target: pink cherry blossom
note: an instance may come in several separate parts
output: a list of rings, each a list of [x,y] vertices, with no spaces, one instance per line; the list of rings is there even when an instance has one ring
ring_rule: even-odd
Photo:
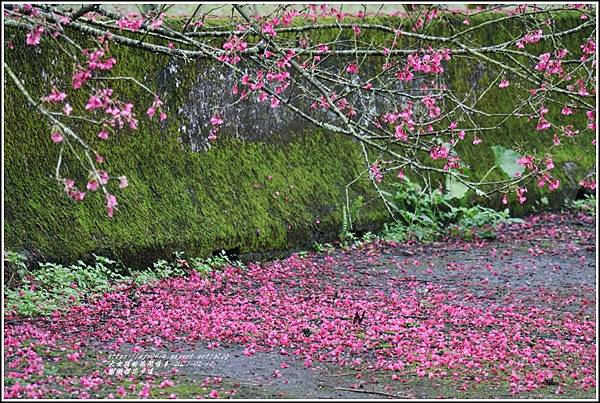
[[[395,127],[395,138],[404,141],[408,141],[408,135],[404,130],[401,124]]]
[[[375,163],[370,166],[370,173],[372,178],[377,182],[382,182],[383,178],[383,175],[377,163]]]
[[[42,33],[44,32],[44,27],[42,26],[38,26],[34,28],[26,35],[26,44],[31,46],[35,46],[39,45]]]
[[[439,145],[441,146],[434,146],[430,151],[430,156],[433,160],[442,159],[446,159],[449,154],[449,150],[443,145]]]
[[[560,186],[560,181],[556,178],[550,177],[549,180],[549,189],[551,190],[555,190],[559,188]]]
[[[108,193],[106,196],[106,201],[107,213],[109,218],[113,218],[114,212],[118,204],[117,201],[116,197],[112,194]]]
[[[582,51],[585,55],[583,59],[585,60],[585,56],[589,56],[595,54],[596,52],[596,43],[594,39],[589,39],[586,43],[582,44],[581,47]]]
[[[359,68],[357,64],[355,63],[351,63],[346,67],[346,71],[350,74],[356,74],[359,72]]]
[[[212,126],[219,126],[223,124],[223,120],[217,115],[213,115],[215,116],[211,117],[210,122]]]
[[[595,190],[596,188],[596,182],[595,178],[591,177],[589,177],[584,179],[579,182],[580,186],[581,186],[588,189]]]
[[[527,200],[525,196],[523,195],[527,192],[527,188],[522,187],[517,189],[516,188],[516,192],[519,203],[522,204]]]
[[[99,186],[98,181],[97,181],[94,179],[91,180],[87,182],[86,188],[91,191],[95,191],[97,190]]]
[[[73,190],[69,192],[70,197],[74,200],[77,201],[81,201],[85,198],[86,194],[87,193],[83,192],[77,190]]]
[[[516,43],[517,47],[521,49],[525,48],[525,44],[537,43],[541,40],[543,33],[543,32],[540,28],[540,30],[533,31],[529,33],[528,33]]]
[[[165,13],[162,13],[150,23],[150,27],[153,29],[156,29],[160,27],[163,23],[164,17],[165,17]]]
[[[55,87],[54,86],[50,94],[42,98],[43,101],[53,103],[59,103],[63,101],[67,96],[65,92],[60,91]]]
[[[51,140],[55,143],[61,143],[64,139],[64,138],[61,132],[56,131],[51,133]]]
[[[72,114],[71,113],[73,110],[72,106],[68,103],[66,103],[63,109],[63,113],[68,116]]]
[[[109,134],[107,130],[103,129],[98,133],[97,137],[103,140],[107,140],[109,136]]]
[[[78,89],[82,87],[92,76],[91,72],[89,70],[85,69],[79,69],[73,74],[72,81],[72,85],[74,89]]]
[[[110,177],[107,171],[103,170],[99,170],[98,173],[98,179],[99,183],[103,185],[107,184],[110,178]]]
[[[263,375],[285,380],[290,363],[312,367],[331,366],[352,371],[358,384],[373,373],[379,378],[403,382],[415,377],[429,378],[434,381],[460,381],[466,388],[484,382],[492,385],[511,384],[513,389],[535,391],[548,384],[544,381],[574,382],[573,388],[591,387],[595,366],[595,321],[581,313],[593,309],[592,287],[569,293],[532,286],[511,287],[501,301],[491,302],[480,296],[497,294],[498,286],[491,278],[528,275],[539,258],[547,259],[547,251],[538,244],[540,240],[552,240],[561,253],[579,255],[575,248],[564,241],[565,237],[586,243],[593,240],[595,232],[564,226],[569,216],[551,214],[528,217],[522,222],[500,229],[496,242],[449,240],[449,248],[467,251],[473,248],[490,254],[471,262],[457,261],[444,263],[445,275],[455,279],[451,288],[444,284],[416,281],[434,273],[435,261],[448,256],[444,248],[422,249],[423,245],[408,241],[402,244],[379,242],[354,251],[340,251],[333,255],[291,256],[285,259],[261,263],[250,263],[244,268],[228,266],[204,276],[194,271],[185,276],[164,279],[159,284],[139,286],[135,290],[136,302],[130,298],[131,290],[107,292],[87,304],[70,308],[68,312],[58,312],[47,322],[8,322],[5,340],[10,364],[22,356],[27,357],[28,371],[44,371],[42,357],[29,348],[32,342],[37,351],[57,351],[61,345],[72,346],[67,353],[85,362],[89,347],[79,345],[82,339],[98,340],[110,349],[126,348],[138,352],[161,341],[169,346],[225,343],[240,346],[248,356],[269,352],[285,356],[285,362],[277,361]],[[128,387],[113,386],[114,396],[146,396],[154,388],[164,389],[175,385],[171,379],[134,379]],[[380,263],[383,257],[397,267],[393,275],[384,276],[388,269],[373,271],[380,288],[364,288],[364,267]],[[77,390],[91,394],[108,380],[92,372],[77,378]],[[531,260],[524,262],[514,261],[511,241],[525,244]],[[221,395],[219,377],[208,377],[199,386]],[[51,392],[43,389],[49,382],[32,384],[18,379],[44,397]],[[4,391],[20,397],[28,396],[23,387]],[[594,225],[591,217],[581,217],[590,225]],[[578,353],[583,359],[575,361],[570,358]],[[478,294],[470,292],[476,284]],[[399,255],[400,249],[411,255]]]
[[[94,110],[103,107],[105,103],[101,100],[98,96],[92,95],[89,99],[85,107],[86,110]]]
[[[133,31],[137,31],[142,26],[143,22],[143,17],[136,13],[131,12],[127,14],[127,16],[117,21],[117,24],[120,29],[127,29]]]
[[[274,29],[274,26],[272,22],[266,22],[262,27],[262,32],[270,36],[270,37],[274,37],[278,35]]]

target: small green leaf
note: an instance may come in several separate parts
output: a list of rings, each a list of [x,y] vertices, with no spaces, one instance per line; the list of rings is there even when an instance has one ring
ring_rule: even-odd
[[[504,148],[504,147],[497,145],[491,146],[496,159],[496,164],[511,178],[515,177],[517,173],[522,174],[525,168],[516,162],[520,155],[513,150]]]
[[[461,200],[468,191],[468,187],[462,183],[461,183],[456,180],[451,176],[447,176],[446,179],[447,198],[450,199],[456,198]]]

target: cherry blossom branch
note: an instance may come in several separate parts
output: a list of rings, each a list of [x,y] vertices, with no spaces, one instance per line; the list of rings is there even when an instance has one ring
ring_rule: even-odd
[[[434,5],[411,7],[398,27],[370,23],[363,17],[344,20],[348,15],[332,7],[333,23],[319,23],[312,6],[299,9],[284,4],[265,16],[250,16],[246,6],[237,4],[232,7],[232,15],[219,26],[206,26],[212,10],[200,14],[198,5],[180,30],[172,28],[163,20],[165,8],[144,14],[120,14],[92,5],[84,6],[77,11],[67,12],[50,5],[39,5],[10,11],[4,25],[26,30],[34,43],[40,35],[37,30],[58,28],[57,42],[64,39],[75,49],[78,45],[66,32],[77,32],[136,49],[187,59],[208,59],[234,73],[236,100],[211,106],[209,141],[216,141],[223,119],[220,113],[250,99],[271,103],[271,108],[286,107],[299,117],[327,131],[348,136],[361,144],[372,184],[393,216],[379,184],[380,177],[394,169],[408,169],[431,187],[429,172],[449,176],[482,197],[515,189],[522,201],[524,185],[535,179],[543,183],[556,183],[543,164],[552,165],[550,156],[556,142],[536,151],[538,157],[524,155],[522,159],[528,170],[522,177],[490,181],[487,174],[480,178],[471,178],[465,174],[457,145],[469,135],[475,145],[510,121],[517,119],[537,119],[536,131],[554,130],[569,138],[578,132],[570,127],[563,128],[547,117],[548,107],[563,108],[561,113],[567,117],[575,109],[586,113],[589,124],[582,132],[595,130],[595,10],[578,6],[520,7],[513,12],[500,5],[492,8],[499,15],[472,24],[470,19],[479,14],[451,12]],[[474,81],[464,96],[448,86],[444,76],[446,62],[452,60],[485,69],[490,77],[482,88]],[[493,92],[512,84],[517,95],[508,111],[486,108],[483,104]],[[515,21],[528,29],[523,32],[509,32],[509,39],[498,43],[478,43],[478,35]],[[162,102],[152,90],[133,77],[115,77],[92,75],[92,81],[128,80],[156,98],[148,113],[150,117],[159,112],[163,120]],[[554,19],[558,14],[575,10],[582,21],[558,30]],[[583,55],[569,53],[562,41],[591,32],[580,47]],[[327,29],[331,34],[328,43],[313,43],[308,33]],[[77,119],[98,124],[106,121],[51,111],[53,117]],[[531,51],[530,45],[545,42],[555,51],[541,54]],[[449,35],[435,35],[434,24],[446,24],[452,29]],[[362,34],[366,31],[383,34],[383,41],[366,40]],[[478,117],[490,120],[485,127],[478,123]],[[371,164],[366,149],[378,157]],[[463,27],[457,24],[456,16],[464,16]],[[436,160],[446,163],[442,169]],[[347,186],[346,203],[349,208]]]

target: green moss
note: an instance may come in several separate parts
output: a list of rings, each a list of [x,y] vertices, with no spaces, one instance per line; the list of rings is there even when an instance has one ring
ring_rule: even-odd
[[[511,392],[510,384],[506,381],[500,382],[491,382],[486,380],[479,382],[469,382],[467,388],[463,387],[465,382],[442,379],[430,380],[425,378],[421,379],[415,376],[407,382],[402,384],[403,390],[411,391],[417,399],[591,399],[595,394],[595,389],[583,390],[572,382],[569,382],[561,387],[562,393],[558,395],[557,390],[559,389],[557,385],[545,385],[534,391],[524,391],[514,395]],[[397,382],[389,381],[384,378],[381,383],[397,386]]]
[[[136,257],[132,262],[150,260],[176,250],[184,250],[193,255],[206,255],[215,250],[239,248],[241,253],[261,250],[286,249],[308,241],[312,233],[336,234],[341,220],[338,207],[343,199],[343,188],[360,170],[361,160],[358,145],[340,136],[316,132],[301,134],[288,144],[270,144],[263,142],[244,142],[226,136],[207,152],[194,152],[179,143],[177,127],[185,123],[175,117],[163,128],[155,122],[140,122],[139,131],[117,133],[114,140],[104,143],[99,151],[108,157],[107,170],[114,174],[127,174],[131,186],[121,191],[113,184],[111,189],[118,196],[119,210],[113,219],[107,219],[101,195],[89,193],[84,203],[75,203],[67,198],[52,176],[60,148],[47,140],[51,129],[45,121],[23,107],[25,100],[7,81],[6,114],[6,212],[7,248],[34,250],[48,260],[71,261],[94,252],[122,258]],[[53,57],[51,49],[33,60],[29,49],[19,49],[11,56],[31,59],[32,63],[19,69],[21,78],[33,74]],[[131,71],[140,71],[144,56],[123,53],[128,49],[114,47],[120,64],[116,75]],[[114,89],[125,99],[136,99],[137,109],[150,102],[147,97],[131,86],[117,84]],[[77,161],[66,155],[64,176],[74,176],[82,187],[87,179],[77,174]],[[385,215],[374,205],[369,213],[364,214],[365,221],[382,221]],[[359,183],[354,192],[368,196],[372,192],[367,183]],[[167,59],[158,58],[163,64],[144,71],[148,77],[156,76]],[[91,140],[96,132],[82,125],[78,132]],[[82,107],[84,99],[70,100],[76,109]],[[40,88],[31,88],[35,96],[41,96]],[[184,99],[166,99],[169,103],[186,101]],[[189,93],[184,89],[175,95]]]
[[[181,379],[176,379],[176,384],[173,386],[163,388],[157,387],[152,388],[149,397],[155,399],[163,399],[167,398],[173,394],[177,396],[177,398],[187,398],[192,399],[198,396],[206,395],[212,390],[207,387],[204,387],[193,381],[195,380]]]
[[[89,194],[84,203],[70,201],[53,178],[59,147],[49,141],[50,125],[28,106],[11,81],[7,79],[5,95],[5,237],[7,249],[26,249],[37,253],[40,258],[68,263],[89,256],[93,252],[119,258],[130,263],[147,262],[177,250],[184,250],[191,255],[205,255],[219,249],[237,249],[241,252],[285,249],[336,235],[341,227],[341,207],[345,200],[344,186],[364,169],[359,145],[346,138],[317,130],[294,134],[291,141],[245,142],[235,139],[235,132],[224,136],[207,152],[193,152],[180,142],[178,128],[187,123],[173,112],[164,125],[141,119],[139,131],[122,131],[100,146],[99,151],[108,157],[107,170],[114,175],[128,175],[130,186],[120,191],[113,182],[109,187],[118,197],[119,210],[113,219],[106,218],[101,194]],[[71,64],[53,44],[33,49],[16,41],[15,50],[7,50],[7,58],[34,98],[47,93],[51,83],[70,86]],[[497,130],[481,136],[484,143],[478,146],[465,142],[461,149],[474,177],[481,177],[493,164],[492,144],[510,145],[517,141],[533,152],[552,134],[534,132],[535,123],[525,119],[508,121]],[[174,87],[160,75],[169,62],[169,57],[134,51],[124,46],[113,45],[112,52],[118,60],[113,75],[134,75],[149,82],[158,82],[164,89]],[[594,156],[581,151],[578,147],[592,140],[590,134],[577,137],[555,152],[555,162],[559,170],[568,160],[577,162],[576,176],[590,168],[595,162]],[[179,75],[181,86],[175,91],[168,91],[165,101],[171,111],[188,102],[189,88],[207,64],[188,62]],[[469,90],[467,77],[478,74],[472,62],[457,57],[448,67],[449,85],[458,95]],[[520,91],[516,80],[508,90],[492,89],[479,109],[504,111],[510,109],[510,99]],[[147,94],[126,82],[114,82],[114,89],[121,99],[134,101],[139,116],[152,101]],[[386,211],[377,199],[362,209],[356,227],[374,229],[386,219]],[[86,180],[73,156],[66,154],[63,175],[73,177],[82,186]],[[351,199],[362,195],[366,201],[376,197],[366,177],[351,187]],[[360,39],[378,46],[390,40],[390,34],[374,29],[364,31]],[[465,27],[453,17],[431,26],[438,32],[452,32]],[[310,34],[312,43],[329,42],[337,37],[339,30],[319,30]],[[70,91],[68,101],[79,111],[85,104],[84,93]],[[80,123],[74,126],[82,136],[91,141],[96,135],[94,127]],[[376,17],[369,22],[395,27],[403,21],[395,17]],[[575,25],[578,19],[561,14],[557,20],[561,28]],[[580,115],[559,120],[580,127],[585,124]],[[31,82],[42,73],[47,76],[48,85],[36,86]],[[484,71],[478,85],[485,86],[495,74]],[[495,125],[497,117],[476,121],[481,126]],[[576,36],[567,43],[569,49],[577,50],[580,40]],[[527,198],[536,199],[543,194],[532,188]],[[502,179],[502,173],[497,169],[487,179]],[[25,33],[11,30],[8,34],[22,39]],[[501,35],[497,32],[484,32],[480,41],[485,42],[488,35]],[[341,38],[351,39],[352,30],[344,30]],[[512,28],[509,24],[503,35],[508,39]],[[569,183],[569,177],[558,175],[562,183]],[[498,18],[484,13],[475,18]],[[413,44],[404,37],[402,46]],[[512,202],[516,212],[523,208]],[[287,33],[291,40],[296,34]]]
[[[227,138],[205,153],[194,153],[179,146],[176,132],[162,138],[141,131],[135,135],[124,136],[111,151],[111,172],[127,172],[131,186],[118,193],[120,210],[112,220],[106,219],[101,198],[94,194],[85,203],[75,204],[66,199],[52,178],[45,175],[39,159],[45,153],[54,154],[44,136],[37,136],[39,151],[27,156],[28,161],[8,161],[7,177],[11,177],[31,161],[36,167],[36,175],[29,175],[16,181],[7,181],[7,205],[11,212],[11,220],[7,222],[7,244],[18,248],[36,246],[49,258],[69,260],[98,249],[112,255],[175,250],[185,250],[192,254],[205,255],[214,250],[240,248],[240,252],[290,248],[314,230],[315,220],[319,219],[324,230],[336,231],[341,216],[335,207],[342,198],[343,187],[359,169],[360,157],[355,145],[340,137],[315,133],[307,135],[284,147],[263,143],[251,143]],[[17,195],[16,188],[22,186],[32,190]],[[369,218],[382,219],[375,209]],[[368,186],[363,185],[358,191],[368,194]],[[46,169],[49,173],[54,159],[49,159]],[[15,120],[15,133],[21,129]]]

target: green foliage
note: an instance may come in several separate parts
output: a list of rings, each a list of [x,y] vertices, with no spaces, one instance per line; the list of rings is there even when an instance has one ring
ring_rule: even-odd
[[[382,238],[380,236],[371,232],[367,232],[360,237],[356,236],[353,232],[348,232],[345,239],[340,239],[340,247],[347,250],[350,249],[358,249]],[[328,252],[329,252],[333,249],[329,249]]]
[[[92,295],[105,292],[111,290],[111,284],[123,281],[127,278],[120,275],[114,266],[115,262],[109,259],[94,255],[97,263],[92,267],[81,261],[74,265],[68,266],[51,263],[40,263],[38,268],[34,270],[29,270],[23,265],[18,269],[21,285],[17,289],[9,288],[5,290],[6,302],[6,307],[9,311],[13,311],[25,316],[31,316],[48,314],[58,309],[66,309],[71,306],[79,304]]]
[[[458,181],[450,175],[446,177],[446,181],[447,199],[462,199],[466,195],[468,191],[468,187],[462,183]]]
[[[134,282],[139,285],[146,284],[151,284],[163,279],[182,276],[188,272],[183,265],[178,262],[174,263],[161,259],[154,263],[153,262],[153,267],[139,272],[134,277]],[[175,253],[176,257],[178,252]]]
[[[189,273],[190,270],[194,270],[204,276],[208,276],[212,271],[219,270],[227,266],[245,267],[241,261],[232,261],[227,255],[225,251],[221,251],[218,255],[205,258],[196,257],[187,259],[184,256],[185,252],[176,251],[174,254],[175,260],[171,262],[161,259],[154,263],[153,267],[134,274],[134,281],[138,284],[147,284],[156,282],[163,279],[183,276]]]
[[[342,205],[342,228],[338,237],[340,241],[340,245],[345,248],[357,241],[353,231],[354,230],[353,221],[358,219],[360,210],[363,207],[364,203],[363,204],[364,198],[361,196],[357,196],[351,203]]]
[[[14,283],[19,281],[20,274],[22,273],[27,269],[26,264],[27,259],[24,255],[13,251],[4,251],[4,257],[3,264],[5,280],[7,285],[13,285]]]
[[[375,241],[379,239],[379,236],[369,231],[362,235],[361,240],[361,242],[366,243],[370,243]]]
[[[574,210],[583,212],[592,216],[596,216],[597,203],[597,199],[595,195],[586,194],[583,199],[575,200],[571,201],[569,207]]]
[[[334,250],[334,246],[330,243],[322,243],[314,242],[313,244],[313,248],[318,254],[330,253]]]
[[[354,233],[355,232],[353,232],[349,230],[345,230],[347,231],[342,231],[339,236],[339,244],[343,249],[347,249],[351,247],[354,243],[358,241],[358,239]]]
[[[448,217],[453,221],[449,226],[448,233],[452,235],[457,235],[468,239],[476,236],[480,238],[495,238],[494,228],[499,224],[506,223],[522,222],[521,219],[510,217],[509,208],[502,211],[498,211],[478,205],[471,207],[451,207]]]
[[[523,173],[525,169],[524,167],[516,163],[517,159],[521,156],[513,150],[504,148],[503,146],[495,145],[491,147],[493,152],[494,152],[496,164],[498,166],[507,174],[509,178],[513,178],[519,174],[519,175]]]
[[[420,241],[430,241],[434,238],[442,233],[442,225],[446,219],[447,213],[443,210],[451,207],[444,195],[438,189],[430,191],[421,188],[421,186],[405,177],[402,181],[392,184],[396,191],[393,193],[384,192],[384,196],[390,197],[389,205],[392,207],[397,218],[396,222],[384,225],[384,238],[396,241],[405,241],[408,237],[413,236]]]
[[[301,259],[303,259],[309,256],[309,251],[299,251],[297,254],[297,256]]]
[[[228,265],[244,267],[240,261],[232,261],[223,250],[219,255],[206,258],[193,258],[186,260],[183,252],[174,252],[174,261],[158,260],[149,268],[142,270],[125,268],[108,258],[94,255],[96,265],[90,266],[81,261],[74,265],[66,266],[55,263],[40,263],[37,269],[29,270],[25,264],[24,256],[8,250],[5,254],[5,263],[12,265],[20,279],[19,286],[5,288],[6,310],[25,316],[47,315],[56,310],[64,310],[83,303],[99,294],[113,290],[120,284],[151,284],[163,279],[184,276],[192,269],[206,276],[212,271],[219,270]]]
[[[460,236],[464,238],[481,237],[494,237],[494,227],[501,223],[520,222],[520,219],[510,218],[509,209],[499,211],[479,205],[468,207],[455,207],[449,201],[455,198],[455,194],[451,193],[443,194],[438,189],[431,191],[424,190],[417,184],[406,178],[395,185],[396,191],[392,194],[388,193],[385,195],[391,197],[390,204],[397,214],[398,220],[390,224],[385,224],[383,234],[384,239],[400,242],[413,238],[419,241],[431,241],[441,236],[446,235]]]
[[[239,261],[233,261],[229,258],[223,249],[218,255],[206,258],[193,258],[189,260],[191,268],[202,274],[207,275],[211,271],[220,269],[227,266],[244,267],[243,263]]]
[[[4,251],[4,262],[9,268],[13,270],[26,269],[26,257],[19,253],[12,251]]]

